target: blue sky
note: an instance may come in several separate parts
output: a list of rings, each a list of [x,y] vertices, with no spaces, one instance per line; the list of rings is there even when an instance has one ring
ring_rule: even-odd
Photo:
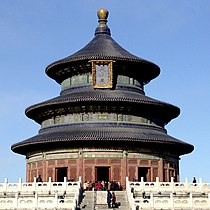
[[[0,96],[1,100],[0,107],[0,165],[1,169],[0,182],[3,182],[6,176],[10,182],[18,182],[19,176],[25,180],[25,157],[12,152],[10,148],[12,144],[21,141],[37,134],[40,126],[25,116],[24,112],[27,107],[34,104],[57,96],[60,92],[60,86],[54,81],[46,76],[45,69],[47,65],[59,59],[72,54],[80,49],[93,38],[95,29],[98,25],[96,12],[100,8],[105,8],[109,10],[108,26],[111,30],[112,36],[119,44],[130,52],[142,58],[152,61],[162,69],[159,77],[149,83],[145,88],[146,95],[178,106],[181,110],[180,116],[169,123],[166,127],[168,134],[194,145],[195,149],[191,154],[182,156],[180,162],[180,170],[181,180],[185,180],[185,176],[191,181],[193,176],[200,177],[206,182],[210,182],[210,163],[209,159],[210,149],[210,83],[210,0],[178,0],[174,1],[164,0],[123,0],[79,0],[75,1],[63,0],[52,0],[48,1],[38,0],[34,1],[24,0],[1,0],[0,5],[0,65],[1,71]]]

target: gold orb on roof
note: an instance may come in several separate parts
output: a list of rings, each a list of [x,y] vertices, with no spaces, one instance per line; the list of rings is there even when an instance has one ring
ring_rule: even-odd
[[[104,9],[99,9],[97,13],[99,21],[100,20],[106,20],[107,18],[109,13],[108,10]]]

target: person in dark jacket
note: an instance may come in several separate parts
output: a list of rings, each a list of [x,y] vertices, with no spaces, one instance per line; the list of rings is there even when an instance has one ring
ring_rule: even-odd
[[[112,195],[110,191],[111,190],[107,190],[107,200],[108,208],[111,208],[111,205]]]
[[[196,179],[197,178],[193,177],[193,181],[191,182],[195,185],[194,186],[198,185],[195,183],[197,183]]]
[[[42,182],[42,180],[41,175],[39,175],[36,180],[36,182]]]

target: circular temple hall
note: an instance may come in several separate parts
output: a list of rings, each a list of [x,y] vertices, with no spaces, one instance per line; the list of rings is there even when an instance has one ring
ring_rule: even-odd
[[[98,26],[95,30],[95,34],[92,40],[83,48],[70,56],[54,62],[46,67],[45,73],[62,87],[59,96],[31,106],[26,109],[26,116],[41,125],[37,135],[12,145],[13,152],[26,156],[26,181],[30,182],[40,175],[43,181],[47,181],[50,176],[53,181],[63,181],[65,176],[69,180],[78,180],[80,176],[83,182],[87,181],[98,182],[96,181],[118,182],[125,190],[126,176],[131,181],[144,179],[144,181],[155,181],[157,176],[162,181],[169,181],[173,178],[179,181],[179,160],[181,155],[187,154],[193,151],[193,146],[167,134],[165,127],[171,120],[179,116],[181,110],[173,105],[146,96],[144,86],[160,75],[160,69],[156,64],[131,54],[118,44],[111,36],[111,32],[107,24],[108,13],[107,9],[99,9],[98,14]]]

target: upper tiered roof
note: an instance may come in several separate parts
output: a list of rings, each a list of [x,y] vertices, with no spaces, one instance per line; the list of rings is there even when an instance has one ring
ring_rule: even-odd
[[[140,78],[144,83],[146,83],[155,78],[159,75],[160,71],[159,67],[153,63],[144,59],[138,57],[130,53],[119,45],[116,41],[112,39],[110,31],[106,23],[107,23],[108,11],[104,9],[98,10],[99,25],[95,31],[95,37],[83,48],[77,52],[67,57],[57,61],[49,65],[46,69],[46,74],[55,80],[59,83],[61,83],[65,77],[65,67],[68,67],[70,69],[66,74],[72,74],[75,64],[81,63],[86,64],[86,69],[91,65],[88,65],[88,61],[93,60],[115,60],[115,65],[117,65],[119,70],[126,69],[127,73],[135,75],[136,78]],[[79,71],[79,69],[76,70]]]

